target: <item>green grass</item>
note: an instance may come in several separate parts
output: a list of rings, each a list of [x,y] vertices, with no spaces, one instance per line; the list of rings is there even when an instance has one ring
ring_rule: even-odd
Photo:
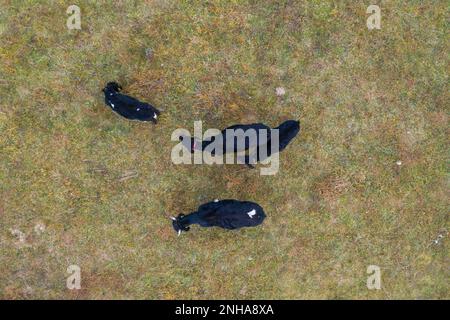
[[[368,3],[321,1],[212,1],[205,3],[186,1],[96,1],[81,3],[82,30],[66,30],[66,9],[72,1],[5,1],[0,4],[0,297],[6,299],[29,298],[100,299],[117,298],[160,299],[227,298],[231,299],[356,298],[450,298],[448,279],[448,180],[448,66],[448,4],[444,1],[378,1],[382,11],[382,30],[368,31],[366,24]],[[276,176],[259,176],[259,170],[250,170],[237,166],[175,166],[170,161],[172,131],[179,127],[193,130],[194,120],[203,120],[205,128],[223,128],[236,123],[262,122],[274,126],[289,118],[301,119],[302,132],[280,156],[281,170]],[[233,232],[192,227],[192,231],[177,238],[167,217],[196,209],[199,204],[216,198],[234,198],[259,202],[269,215],[262,227]],[[127,92],[166,110],[157,126],[122,120],[104,106],[101,89],[107,81],[118,80]],[[81,291],[66,289],[67,268],[71,263],[81,266]],[[367,290],[367,266],[374,264],[382,269],[382,290]],[[128,170],[138,173],[135,178],[119,180]],[[285,87],[286,96],[275,96],[275,87]],[[23,243],[11,232],[14,228],[24,233]],[[33,231],[37,223],[46,226],[43,233]],[[150,61],[144,53],[149,47],[155,53]],[[437,245],[433,242],[440,234],[444,236]]]

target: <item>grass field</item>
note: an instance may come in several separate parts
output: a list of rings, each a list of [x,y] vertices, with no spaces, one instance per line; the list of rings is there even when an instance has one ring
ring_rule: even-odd
[[[0,298],[89,299],[129,298],[146,299],[311,299],[450,298],[448,242],[449,177],[448,8],[447,1],[232,1],[80,1],[82,30],[68,30],[66,8],[75,1],[37,1],[2,0],[0,10]],[[173,165],[169,154],[176,143],[169,140],[176,127],[192,130],[195,120],[202,120],[205,128],[223,128],[236,123],[263,122],[273,127],[287,119],[300,119],[301,133],[280,156],[281,166],[278,175],[265,176],[239,165]],[[258,202],[269,216],[261,227],[231,231],[193,227],[190,232],[177,237],[167,217],[196,209],[200,204],[217,198],[233,198]],[[126,92],[165,110],[157,126],[123,120],[104,105],[101,89],[111,79],[123,84]],[[381,30],[368,30],[366,8],[373,3],[381,7]],[[67,267],[74,264],[81,268],[81,290],[66,289]],[[368,265],[381,267],[381,290],[367,290]],[[276,96],[276,87],[284,87],[286,95]]]

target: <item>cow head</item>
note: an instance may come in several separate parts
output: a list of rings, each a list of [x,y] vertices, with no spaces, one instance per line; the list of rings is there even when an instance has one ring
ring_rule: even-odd
[[[184,147],[192,153],[196,150],[202,150],[202,144],[200,140],[194,137],[191,137],[182,135],[182,136],[179,137],[179,139]]]
[[[184,231],[186,232],[190,230],[190,227],[183,224],[183,218],[186,216],[183,214],[179,214],[178,217],[171,217],[172,221],[172,225],[175,231],[180,235],[182,231]]]

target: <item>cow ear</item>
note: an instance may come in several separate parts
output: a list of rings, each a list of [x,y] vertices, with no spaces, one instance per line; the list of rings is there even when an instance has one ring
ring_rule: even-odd
[[[178,236],[180,236],[182,231],[181,230],[180,228],[178,231]]]

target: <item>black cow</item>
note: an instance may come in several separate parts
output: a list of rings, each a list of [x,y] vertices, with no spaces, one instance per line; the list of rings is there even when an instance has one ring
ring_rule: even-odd
[[[201,205],[198,210],[187,215],[181,214],[176,217],[172,217],[174,230],[180,235],[182,231],[189,231],[191,224],[198,224],[203,227],[211,227],[215,226],[227,229],[238,229],[244,227],[253,227],[261,224],[266,216],[261,206],[253,202],[227,199],[228,200],[217,200]]]
[[[188,150],[192,153],[196,150],[204,151],[207,147],[217,139],[222,138],[222,145],[218,147],[219,153],[224,154],[228,152],[238,152],[248,150],[254,147],[254,150],[248,155],[244,157],[244,163],[252,167],[251,164],[261,161],[275,153],[279,152],[285,149],[290,142],[300,131],[300,125],[299,121],[293,120],[287,120],[274,129],[278,129],[279,139],[279,146],[274,146],[274,150],[272,153],[272,137],[270,127],[261,123],[242,125],[234,125],[222,130],[220,134],[212,137],[206,141],[201,141],[193,137],[180,136],[179,139]],[[242,131],[240,135],[233,135],[234,141],[231,143],[232,149],[227,147],[226,129],[236,130],[241,129]],[[250,129],[254,129],[257,133],[255,141],[250,141],[250,139],[244,137],[245,132]],[[264,147],[267,151],[267,156],[262,159],[259,154],[259,149]],[[242,140],[243,138],[245,143],[241,146],[238,145],[238,140]],[[266,134],[259,134],[260,130],[265,130]],[[212,156],[216,154],[211,151]]]
[[[280,152],[284,150],[287,146],[295,137],[300,131],[300,125],[299,121],[291,120],[287,120],[280,125],[273,129],[278,129],[279,136],[278,147],[274,145],[274,149],[272,153],[272,141],[269,134],[266,144],[258,144],[257,148],[253,150],[250,154],[245,156],[244,163],[250,165],[264,160],[269,157],[274,153]],[[264,148],[268,151],[266,153],[260,152],[260,148]]]
[[[149,104],[138,100],[134,98],[127,95],[121,94],[120,91],[122,88],[118,83],[114,82],[109,82],[103,90],[105,97],[105,102],[113,111],[126,118],[132,120],[147,121],[151,121],[156,124],[157,123],[157,119],[160,113],[156,108]]]

